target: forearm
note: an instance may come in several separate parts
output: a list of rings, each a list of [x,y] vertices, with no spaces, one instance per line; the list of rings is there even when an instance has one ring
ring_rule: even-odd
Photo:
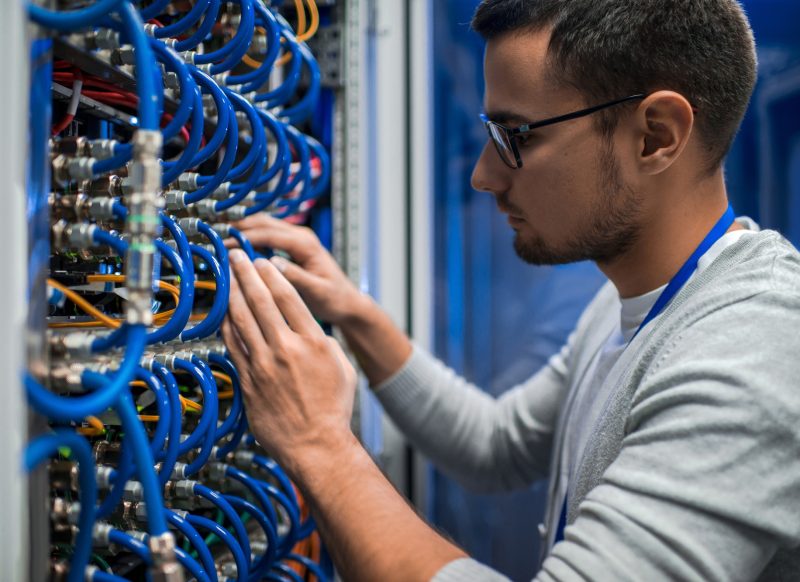
[[[338,324],[350,349],[356,357],[363,372],[372,386],[378,385],[399,370],[411,355],[412,345],[405,333],[396,326],[387,313],[380,308],[369,296],[361,294],[353,303],[352,311]]]
[[[398,580],[407,581],[428,581],[446,564],[466,556],[464,552],[437,534],[424,522],[395,490],[382,474],[352,434],[348,434],[334,445],[313,453],[301,454],[289,470],[309,503],[326,545],[342,578],[348,581]]]

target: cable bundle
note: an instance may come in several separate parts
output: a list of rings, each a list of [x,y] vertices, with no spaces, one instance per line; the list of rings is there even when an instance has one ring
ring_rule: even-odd
[[[320,542],[302,499],[279,467],[265,455],[249,434],[237,372],[217,334],[227,310],[230,272],[224,238],[231,237],[254,259],[259,255],[231,222],[262,211],[292,219],[328,192],[331,160],[322,144],[303,130],[318,107],[321,85],[318,63],[305,43],[320,27],[320,15],[314,0],[294,0],[296,28],[275,8],[257,0],[134,3],[128,0],[102,0],[74,10],[51,11],[30,4],[29,18],[83,55],[83,61],[56,55],[52,65],[54,89],[70,97],[64,113],[49,130],[54,189],[50,196],[52,227],[48,336],[53,362],[48,374],[27,372],[24,384],[31,408],[48,419],[53,431],[31,440],[24,460],[29,470],[49,460],[52,500],[52,565],[72,581],[158,578],[165,580],[325,580],[329,577],[320,565]],[[48,136],[32,130],[32,149],[46,148]],[[49,110],[49,103],[33,103],[33,109]]]

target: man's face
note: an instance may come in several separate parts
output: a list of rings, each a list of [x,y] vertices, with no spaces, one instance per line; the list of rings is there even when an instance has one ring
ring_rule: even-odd
[[[625,173],[615,154],[614,140],[605,139],[597,129],[595,117],[586,117],[542,128],[517,138],[523,168],[513,169],[504,164],[491,141],[487,142],[473,172],[472,183],[475,189],[488,192],[495,196],[500,211],[508,215],[509,223],[516,233],[514,244],[517,254],[525,261],[534,264],[560,264],[585,260],[607,263],[627,252],[638,236],[642,202],[634,189],[626,185]],[[587,103],[575,89],[557,84],[548,78],[546,59],[549,31],[533,33],[509,34],[488,42],[484,64],[486,85],[485,110],[489,118],[509,128],[575,111],[597,103]]]

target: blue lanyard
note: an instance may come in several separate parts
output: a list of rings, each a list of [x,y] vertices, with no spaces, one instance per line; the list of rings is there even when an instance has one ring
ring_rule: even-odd
[[[735,220],[735,212],[730,204],[726,211],[709,233],[669,283],[657,300],[633,337],[639,334],[646,325],[658,316],[696,271],[699,260],[711,247],[725,235]]]
[[[711,247],[725,235],[735,220],[735,212],[730,204],[724,214],[673,278],[659,297],[638,329],[634,337],[651,321],[658,316],[696,271],[699,260]],[[564,539],[564,531],[567,519],[567,500],[565,496],[558,522],[555,539],[556,543]]]

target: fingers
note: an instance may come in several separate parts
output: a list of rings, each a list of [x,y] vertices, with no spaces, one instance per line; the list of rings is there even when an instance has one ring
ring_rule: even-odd
[[[226,317],[221,327],[222,336],[231,358],[240,375],[249,373],[248,358],[248,354],[238,334],[229,318]]]
[[[237,305],[237,309],[245,309],[261,334],[268,344],[277,345],[280,340],[279,335],[287,329],[286,323],[273,297],[272,293],[254,266],[241,250],[235,249],[229,254],[231,267],[234,277],[231,278],[231,309],[233,305],[234,295],[241,298],[242,304]],[[247,345],[248,338],[239,330]],[[238,322],[234,317],[234,324],[239,328]]]
[[[290,224],[283,220],[266,215],[247,218],[234,224],[256,247],[268,247],[286,252],[296,261],[301,264],[305,262],[321,249],[321,245],[318,239],[311,229]],[[236,243],[226,243],[231,249]]]
[[[254,315],[254,310],[243,293],[236,277],[231,277],[230,293],[228,311],[228,318],[238,334],[249,355],[256,357],[266,357],[268,352],[265,340],[266,336],[259,322]],[[243,254],[242,251],[236,250],[230,254],[232,269],[235,265],[233,258],[239,253]],[[265,291],[259,295],[270,295],[259,279],[258,283]],[[277,311],[273,303],[272,308]]]
[[[303,335],[325,335],[306,306],[295,288],[269,260],[259,259],[254,263],[258,273],[270,291],[277,307],[292,329],[296,332]]]
[[[314,288],[319,286],[324,281],[321,278],[307,271],[301,267],[281,257],[275,256],[270,259],[271,262],[283,275],[302,295],[313,292]]]

